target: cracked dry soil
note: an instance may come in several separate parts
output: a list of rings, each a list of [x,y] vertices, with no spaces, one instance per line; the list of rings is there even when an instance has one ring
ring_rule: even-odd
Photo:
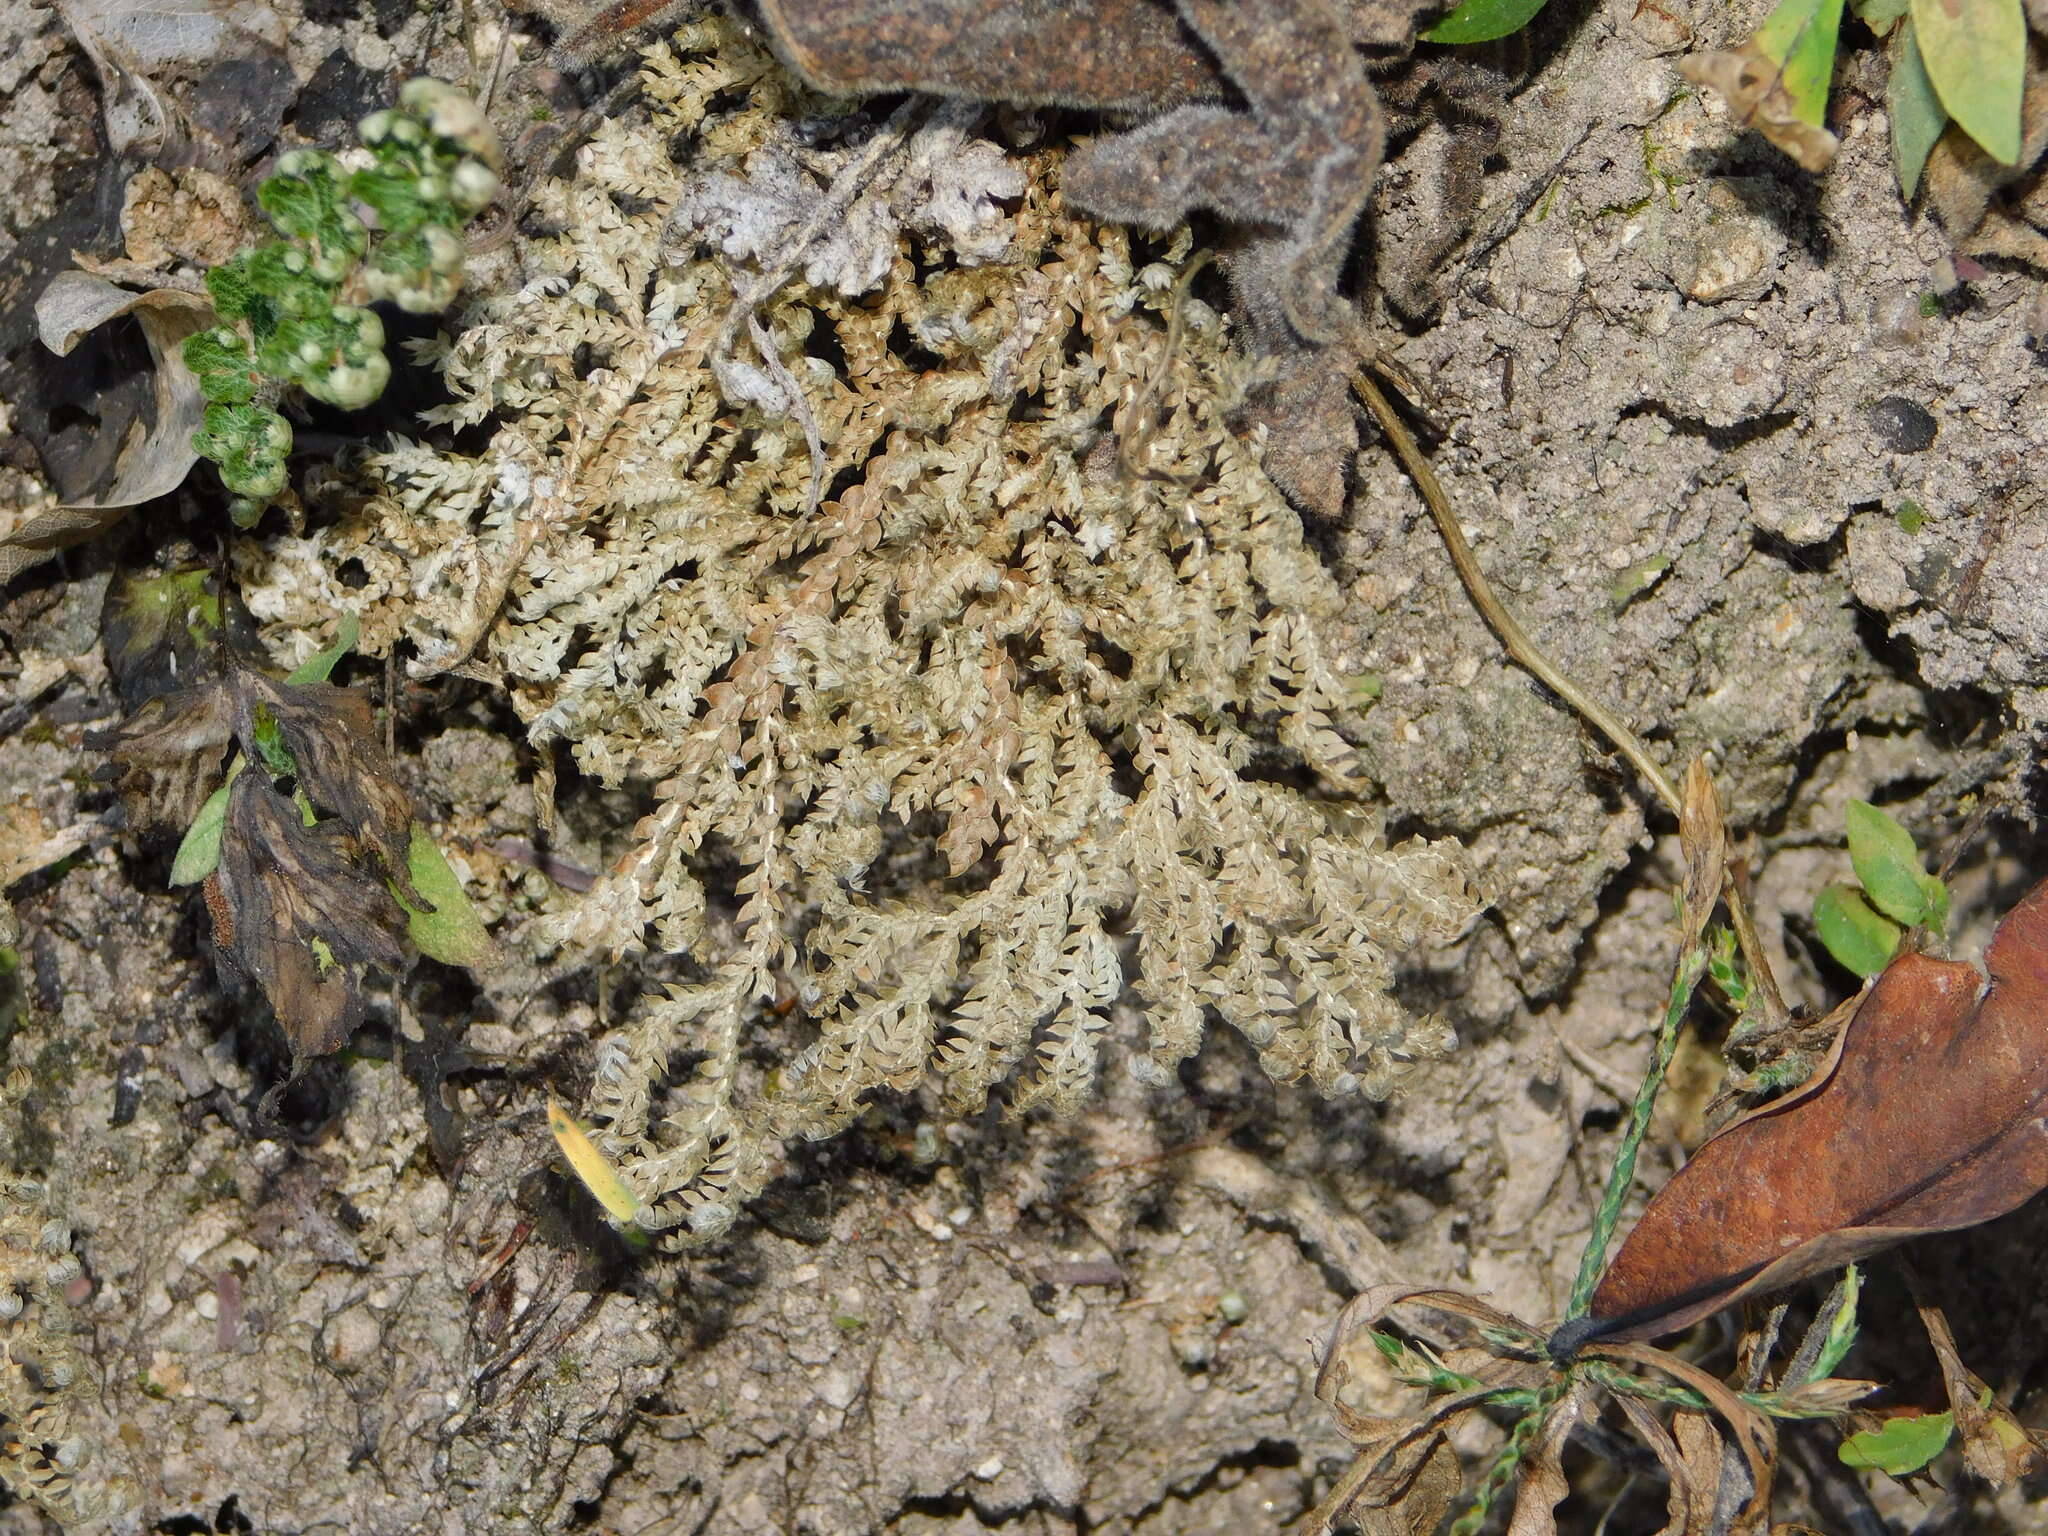
[[[680,1261],[637,1261],[584,1221],[548,1162],[539,1088],[636,976],[541,978],[517,1018],[478,1023],[445,1094],[470,1139],[446,1166],[402,1056],[422,1011],[471,1001],[425,993],[287,1100],[288,1135],[260,1133],[251,1109],[283,1064],[252,992],[222,992],[192,902],[113,836],[11,888],[21,966],[0,984],[0,1043],[35,1086],[0,1122],[6,1161],[43,1172],[85,1267],[75,1318],[99,1374],[98,1470],[134,1482],[133,1531],[1143,1533],[1280,1531],[1315,1502],[1348,1449],[1310,1393],[1317,1337],[1352,1291],[1388,1277],[1457,1284],[1527,1318],[1559,1314],[1620,1115],[1668,984],[1673,842],[1596,740],[1505,660],[1461,593],[1407,481],[1374,447],[1345,523],[1316,530],[1349,595],[1352,659],[1383,684],[1362,736],[1402,820],[1470,843],[1499,899],[1474,937],[1406,982],[1456,1025],[1462,1048],[1383,1106],[1330,1103],[1268,1083],[1237,1039],[1214,1036],[1174,1089],[1144,1089],[1112,1061],[1078,1122],[951,1125],[923,1162],[898,1105],[834,1143],[800,1150],[774,1196],[725,1243]],[[1737,831],[1757,839],[1759,912],[1793,990],[1815,1004],[1840,994],[1801,917],[1817,885],[1839,875],[1843,802],[1879,798],[1927,843],[1954,835],[1975,790],[2021,786],[2048,706],[2048,522],[2038,510],[2048,376],[2023,323],[2038,277],[2014,267],[1929,303],[1947,242],[1896,197],[1873,53],[1850,51],[1836,168],[1810,179],[1680,84],[1675,52],[1743,36],[1762,7],[1620,0],[1544,18],[1470,209],[1446,194],[1454,131],[1430,125],[1398,147],[1376,200],[1381,276],[1434,319],[1411,324],[1399,355],[1436,395],[1436,460],[1485,565],[1540,642],[1679,762],[1711,752]],[[96,628],[108,572],[147,543],[134,529],[45,566],[0,594],[0,809],[10,838],[67,827],[106,807],[82,734],[114,713]],[[4,245],[56,210],[88,161],[92,76],[52,11],[7,10]],[[531,832],[532,796],[499,721],[475,695],[408,722],[416,787],[461,847],[500,847]],[[2025,1212],[1931,1261],[2024,1416],[2043,1375]],[[459,39],[424,12],[281,2],[303,79],[340,50],[357,69],[461,69]],[[2034,847],[1998,823],[1960,874],[1957,905],[1989,927]],[[1803,1452],[1788,1467],[1779,1515],[1851,1529],[1856,1496]],[[1651,1188],[1674,1167],[1715,1074],[1701,1048],[1644,1162]],[[596,866],[632,822],[632,805],[567,793],[565,846]],[[1586,1457],[1564,1525],[1587,1531],[1621,1494],[1624,1468]],[[1946,1529],[2039,1529],[2037,1511],[1948,1495]],[[1655,1529],[1663,1503],[1637,1494],[1607,1530]],[[1880,1515],[1909,1529],[1927,1500],[1890,1490]],[[17,1503],[0,1517],[25,1532],[46,1518]]]

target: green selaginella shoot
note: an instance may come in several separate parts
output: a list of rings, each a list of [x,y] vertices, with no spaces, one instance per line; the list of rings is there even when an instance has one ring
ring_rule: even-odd
[[[359,409],[379,397],[390,376],[383,322],[367,304],[384,299],[413,314],[445,309],[461,290],[464,255],[462,228],[496,196],[502,156],[489,122],[465,94],[442,81],[421,77],[402,87],[397,107],[373,113],[359,126],[363,149],[351,164],[323,150],[294,150],[282,156],[256,198],[281,238],[245,251],[207,274],[205,283],[221,322],[187,340],[183,352],[207,403],[195,450],[218,465],[238,523],[247,527],[284,491],[293,430],[277,408],[289,389],[342,409]]]

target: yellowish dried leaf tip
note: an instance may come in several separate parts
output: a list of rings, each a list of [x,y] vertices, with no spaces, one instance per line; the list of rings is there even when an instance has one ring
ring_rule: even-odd
[[[590,1138],[586,1131],[558,1102],[550,1098],[547,1108],[549,1128],[563,1155],[576,1175],[592,1195],[615,1220],[621,1223],[632,1223],[640,1209],[640,1202],[624,1182],[618,1170]]]

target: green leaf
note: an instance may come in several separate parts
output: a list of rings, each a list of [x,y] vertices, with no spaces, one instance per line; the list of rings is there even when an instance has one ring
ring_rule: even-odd
[[[1850,8],[1860,21],[1881,37],[1886,36],[1907,13],[1910,7],[1910,0],[1849,0]]]
[[[1853,1345],[1857,1334],[1857,1315],[1860,1287],[1860,1272],[1857,1264],[1851,1263],[1846,1269],[1841,1283],[1842,1299],[1825,1340],[1806,1379],[1823,1380],[1832,1377]]]
[[[1892,43],[1892,59],[1887,88],[1887,111],[1891,121],[1894,160],[1903,196],[1909,200],[1914,196],[1928,157],[1949,119],[1930,80],[1918,45],[1913,24],[1909,18]],[[1901,526],[1906,525],[1902,505]]]
[[[493,941],[450,865],[432,838],[415,822],[408,847],[408,873],[416,892],[434,905],[431,913],[413,909],[393,887],[393,893],[407,913],[409,936],[422,953],[445,963],[475,969],[489,960],[495,951]]]
[[[188,828],[175,854],[169,882],[173,887],[198,883],[211,874],[219,864],[224,823],[230,788],[246,764],[238,752],[231,761],[224,781],[204,802]]]
[[[1541,11],[1547,0],[1464,0],[1459,6],[1435,25],[1419,33],[1421,40],[1434,43],[1465,44],[1485,42],[1505,37],[1523,28]]]
[[[1859,881],[1875,907],[1903,926],[1925,925],[1938,930],[1946,916],[1946,892],[1939,881],[1922,871],[1919,854],[1909,833],[1887,814],[1866,802],[1851,800],[1846,813],[1848,850]]]
[[[1845,885],[1831,885],[1822,890],[1814,901],[1813,916],[1823,944],[1838,962],[1859,976],[1868,977],[1882,970],[1894,953],[1902,932],[1896,924],[1870,907],[1860,891]]]
[[[2021,112],[2027,57],[2026,23],[2022,0],[1912,0],[1912,13],[1919,49],[1932,87],[1950,116],[1995,159],[2009,166],[2017,162],[2021,148]]]
[[[1890,1418],[1880,1430],[1861,1432],[1846,1439],[1837,1453],[1846,1466],[1874,1468],[1901,1477],[1926,1467],[1946,1447],[1954,1431],[1952,1412],[1903,1416]]]
[[[1752,43],[1766,58],[1782,66],[1779,84],[1791,99],[1797,119],[1819,127],[1824,121],[1826,100],[1833,72],[1844,0],[1784,0],[1757,30]]]
[[[354,613],[342,615],[338,625],[335,638],[329,647],[311,656],[285,679],[288,686],[328,681],[336,665],[355,646],[360,630],[359,619]]]

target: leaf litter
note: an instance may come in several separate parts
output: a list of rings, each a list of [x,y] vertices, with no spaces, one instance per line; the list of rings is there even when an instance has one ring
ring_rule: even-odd
[[[1566,1322],[1547,1337],[1465,1293],[1394,1285],[1360,1295],[1340,1315],[1324,1353],[1317,1388],[1360,1455],[1304,1529],[1324,1532],[1349,1519],[1369,1532],[1436,1528],[1457,1497],[1419,1483],[1418,1470],[1460,1422],[1488,1408],[1519,1414],[1451,1532],[1473,1536],[1514,1487],[1513,1534],[1552,1534],[1565,1490],[1560,1450],[1597,1388],[1610,1394],[1667,1475],[1667,1536],[1765,1533],[1778,1454],[1776,1421],[1851,1418],[1842,1460],[1907,1475],[1955,1440],[1971,1472],[2001,1486],[2037,1468],[2044,1447],[1961,1361],[1940,1310],[1920,1304],[1950,1401],[1946,1413],[1883,1417],[1853,1408],[1876,1384],[1834,1377],[1856,1339],[1857,1259],[1913,1236],[1970,1226],[2010,1211],[2048,1184],[2048,934],[2048,881],[2031,890],[2002,920],[1985,954],[1985,970],[1907,948],[1860,997],[1840,1007],[1834,1052],[1805,1085],[1714,1135],[1658,1194],[1604,1272],[1600,1263],[1634,1174],[1633,1155],[1709,953],[1733,945],[1709,925],[1730,856],[1711,782],[1697,763],[1686,777],[1681,837],[1686,857],[1681,954],[1663,1029],[1590,1238]],[[1649,1342],[1747,1298],[1846,1264],[1850,1267],[1774,1384],[1766,1380],[1784,1308],[1745,1338],[1735,1385]],[[1920,871],[1910,839],[1875,812],[1854,822],[1857,869],[1886,913],[1940,927],[1947,891]],[[1420,1413],[1388,1419],[1343,1403],[1351,1344],[1369,1336],[1400,1379],[1433,1395]],[[1388,1329],[1391,1313],[1421,1306],[1467,1321],[1478,1340],[1439,1356]]]
[[[247,661],[232,643],[218,642],[195,682],[149,699],[113,730],[92,734],[87,743],[106,752],[132,828],[180,836],[172,883],[201,883],[221,959],[258,983],[271,1003],[297,1062],[340,1049],[363,1017],[365,983],[372,970],[399,979],[410,969],[411,947],[449,963],[477,967],[491,958],[493,944],[439,848],[418,824],[415,806],[381,746],[369,695],[325,680],[355,638],[353,620],[344,620],[337,641],[281,683]]]

